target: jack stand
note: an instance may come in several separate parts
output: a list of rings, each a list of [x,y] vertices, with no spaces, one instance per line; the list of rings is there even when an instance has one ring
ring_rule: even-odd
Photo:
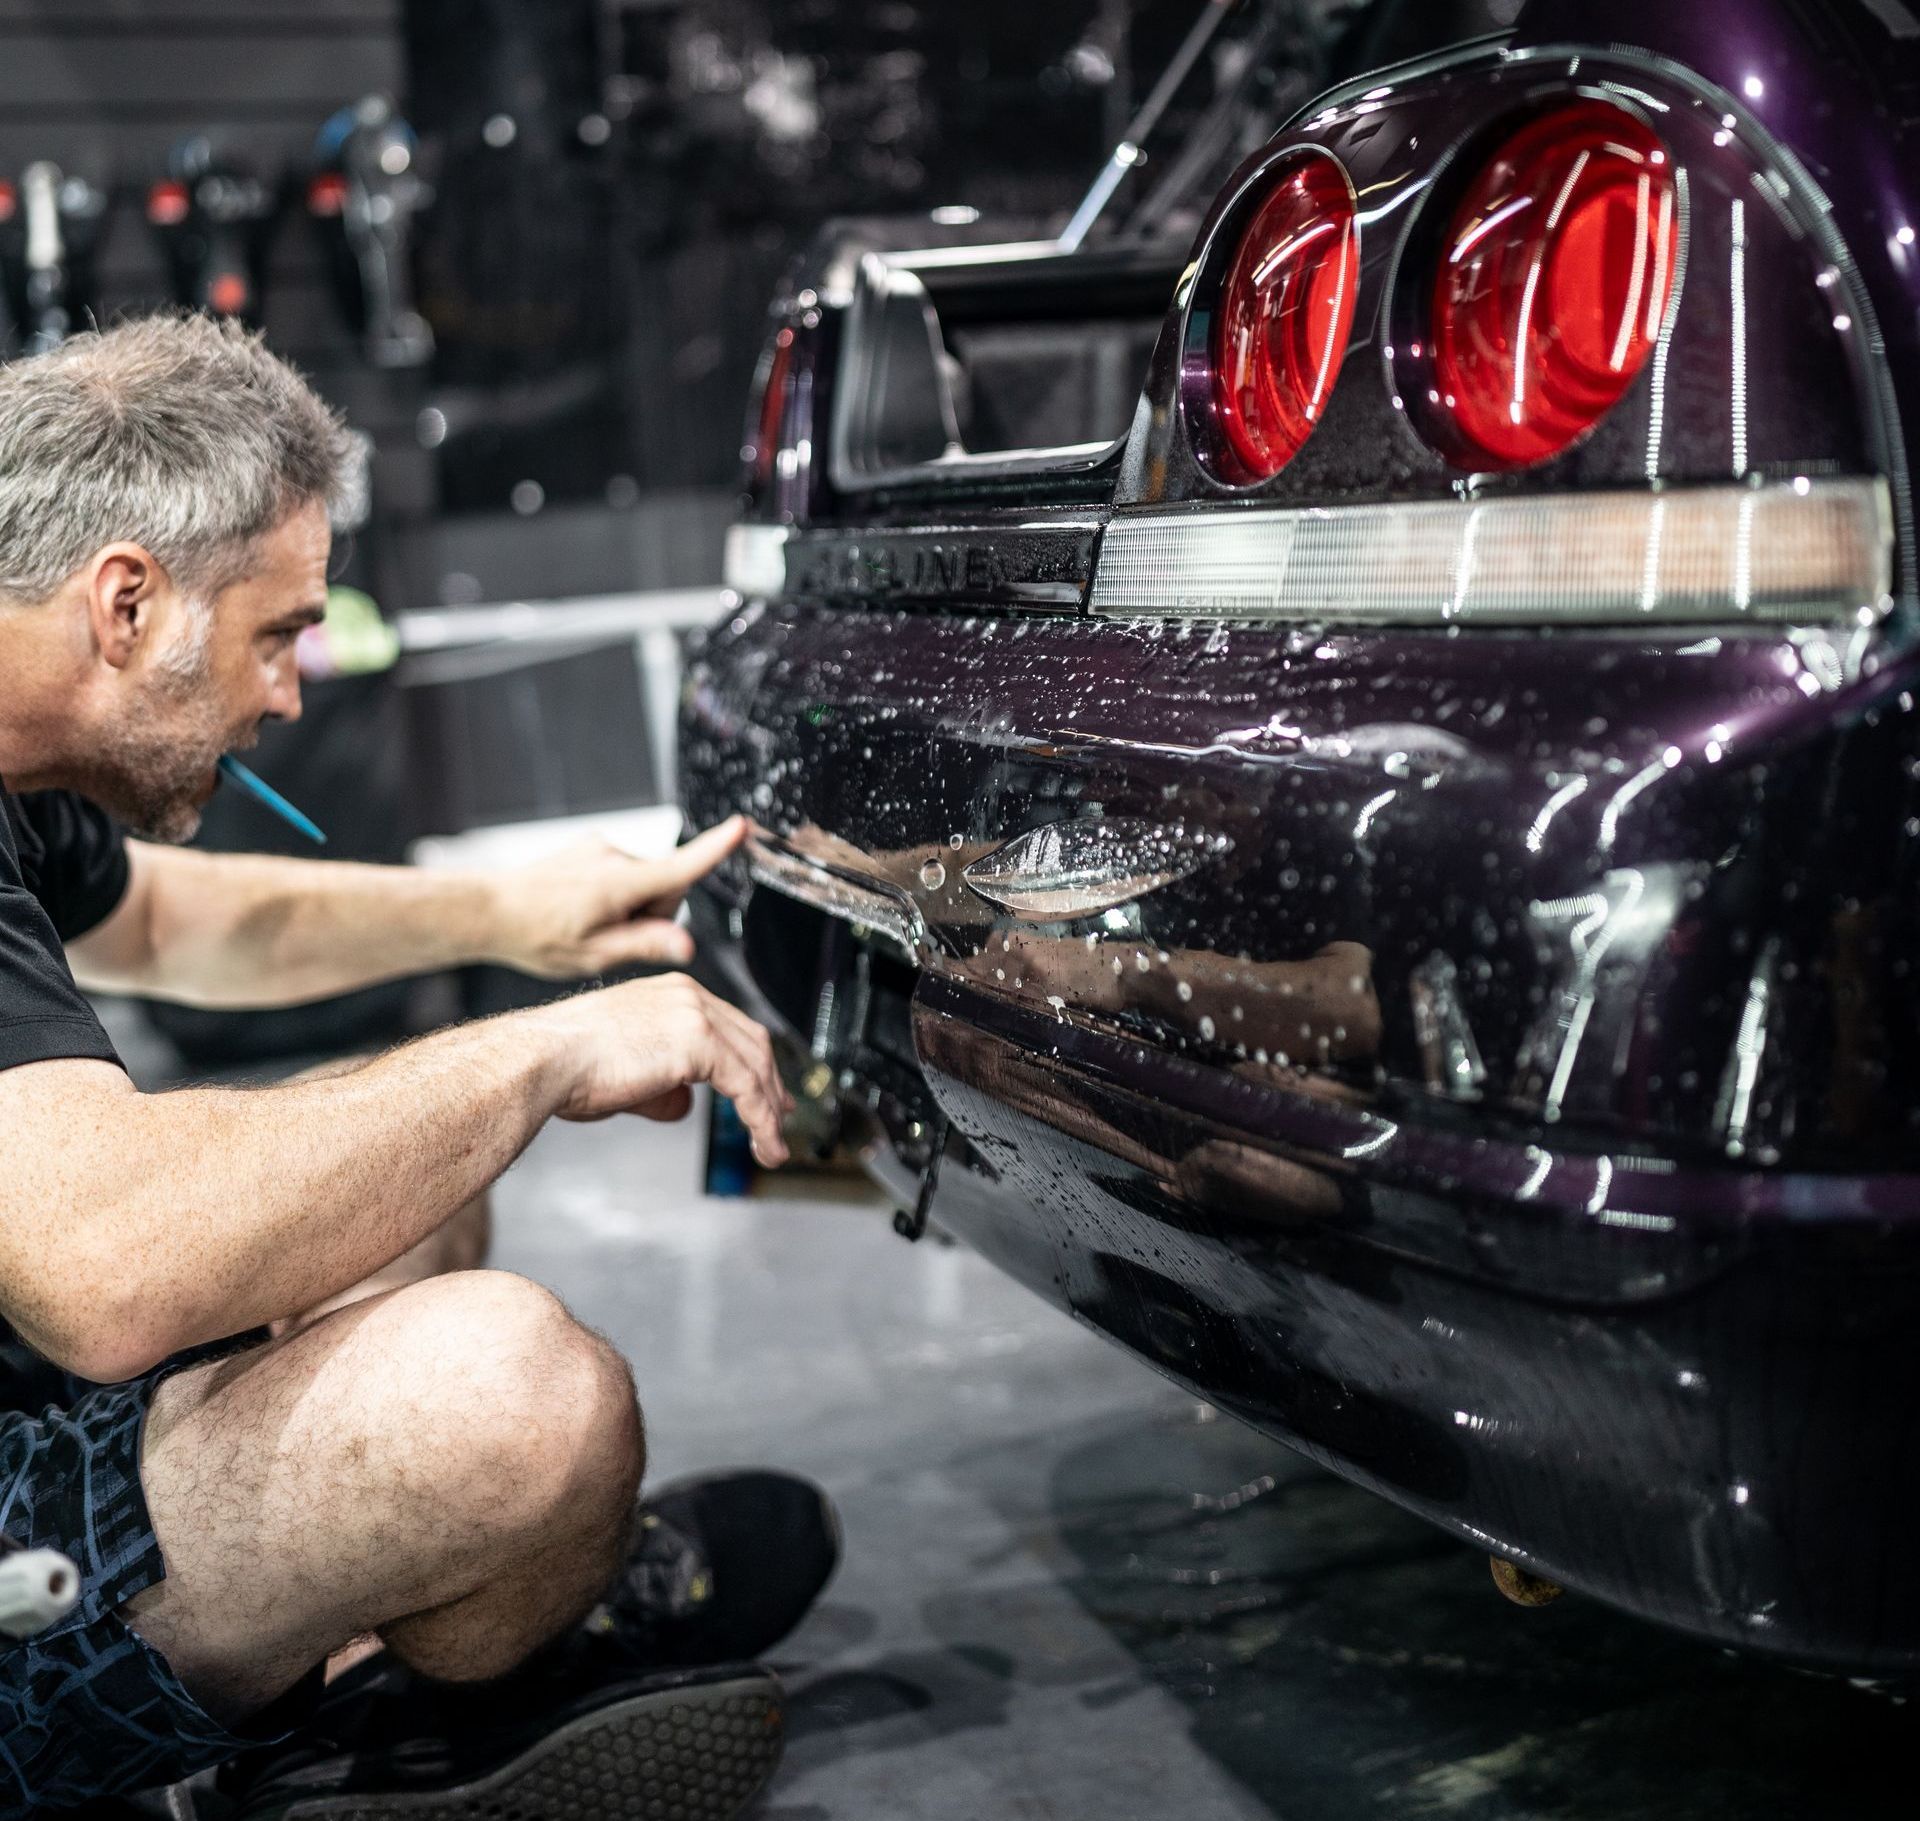
[[[901,1237],[911,1242],[918,1242],[925,1233],[950,1130],[950,1123],[943,1116],[934,1121],[929,1157],[912,1210],[896,1209],[893,1222],[894,1229]]]

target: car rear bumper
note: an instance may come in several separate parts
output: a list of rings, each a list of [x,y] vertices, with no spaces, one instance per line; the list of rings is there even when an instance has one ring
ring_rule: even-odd
[[[1862,680],[1794,634],[1673,651],[1630,638],[1510,640],[1208,632],[800,608],[746,612],[716,635],[691,672],[683,743],[690,814],[753,813],[758,858],[700,900],[712,962],[874,1115],[880,1172],[902,1191],[942,1151],[931,1216],[1048,1298],[1208,1398],[1487,1550],[1694,1634],[1864,1675],[1920,1667],[1920,1574],[1903,1545],[1920,1492],[1907,1359],[1920,1284],[1920,1181],[1901,1167],[1910,1151],[1910,700],[1894,667]],[[1083,919],[1010,916],[966,883],[966,869],[1034,828],[1073,821],[1225,836],[1196,869]]]

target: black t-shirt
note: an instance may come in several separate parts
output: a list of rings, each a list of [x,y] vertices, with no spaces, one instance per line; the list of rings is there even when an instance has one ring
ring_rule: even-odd
[[[38,792],[15,797],[0,782],[0,1070],[43,1060],[79,1058],[119,1061],[109,1038],[71,975],[61,943],[93,929],[117,907],[128,885],[128,863],[121,835],[100,809],[63,792]],[[32,1409],[71,1402],[77,1384],[30,1351],[0,1319],[0,1411]]]
[[[65,792],[37,792],[15,797],[0,784],[0,1070],[55,1058],[119,1059],[101,1024],[74,980],[61,945],[97,927],[119,905],[128,885],[129,867],[122,836],[102,810]]]

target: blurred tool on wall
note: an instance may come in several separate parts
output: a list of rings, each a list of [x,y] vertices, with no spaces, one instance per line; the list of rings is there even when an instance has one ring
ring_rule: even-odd
[[[28,164],[18,184],[0,178],[0,276],[19,351],[28,356],[56,345],[77,327],[86,327],[97,312],[95,260],[109,211],[108,190],[80,175],[67,173],[49,160]]]
[[[165,252],[175,301],[184,306],[242,320],[256,327],[262,322],[267,258],[278,217],[280,196],[238,155],[216,147],[208,137],[195,135],[179,142],[168,157],[168,175],[150,187],[146,213]]]
[[[434,353],[433,331],[415,306],[412,261],[416,217],[432,202],[433,191],[420,173],[417,137],[387,97],[374,95],[341,109],[322,128],[315,150],[315,169],[306,189],[307,210],[320,229],[341,310],[360,338],[368,362],[382,369],[421,367]]]

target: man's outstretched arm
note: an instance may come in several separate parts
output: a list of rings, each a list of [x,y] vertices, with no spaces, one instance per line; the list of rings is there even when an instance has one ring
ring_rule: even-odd
[[[746,825],[737,817],[658,859],[638,859],[592,841],[521,870],[484,874],[200,852],[129,841],[131,877],[127,895],[106,922],[68,948],[81,985],[210,1007],[261,1007],[302,1003],[389,979],[488,961],[550,978],[578,978],[641,962],[680,964],[692,957],[691,939],[672,921],[686,890],[740,845]]]
[[[82,1376],[107,1382],[136,1374],[176,1351],[309,1308],[402,1255],[502,1172],[549,1116],[591,1120],[627,1110],[670,1119],[687,1111],[692,1085],[706,1081],[737,1104],[763,1163],[785,1160],[778,1124],[788,1104],[763,1030],[684,976],[671,975],[586,994],[549,1006],[434,1034],[340,1077],[273,1088],[140,1094],[112,1064],[78,1060],[35,1063],[0,1072],[0,1127],[9,1133],[7,1170],[0,1172],[0,1311],[37,1351]]]

